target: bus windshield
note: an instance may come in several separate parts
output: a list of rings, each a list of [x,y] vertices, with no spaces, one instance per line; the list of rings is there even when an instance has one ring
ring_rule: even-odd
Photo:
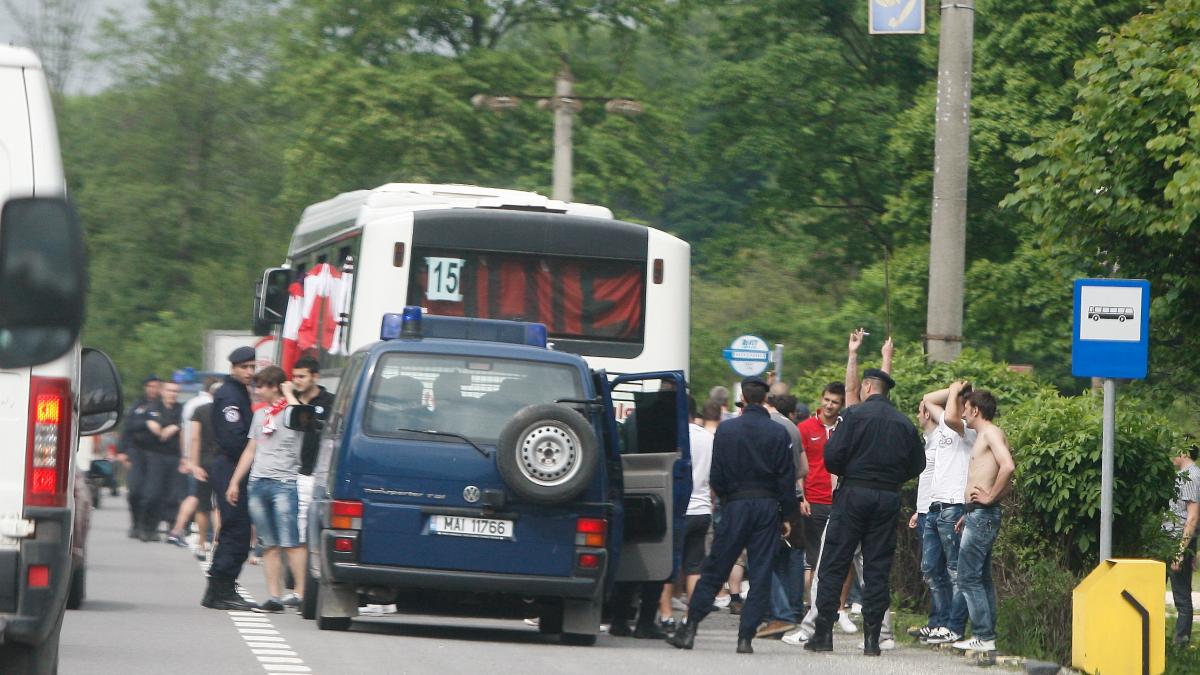
[[[457,251],[414,246],[408,288],[407,304],[424,306],[431,314],[528,321],[544,323],[551,337],[628,342],[641,342],[644,330],[645,262],[536,255],[506,252]]]

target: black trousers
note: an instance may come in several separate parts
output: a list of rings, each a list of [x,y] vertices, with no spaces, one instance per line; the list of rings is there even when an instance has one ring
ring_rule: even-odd
[[[1192,585],[1193,563],[1196,553],[1196,540],[1191,540],[1189,547],[1185,550],[1180,570],[1177,572],[1170,569],[1171,560],[1167,564],[1167,572],[1171,587],[1173,597],[1173,601],[1178,613],[1173,640],[1177,644],[1190,642],[1193,620]]]
[[[653,626],[657,615],[658,603],[662,590],[664,582],[621,582],[614,585],[611,602],[612,616],[612,624],[628,625],[629,620],[636,617],[638,626]],[[633,600],[636,593],[638,600],[638,608],[633,607]]]
[[[751,588],[744,604],[739,627],[739,639],[752,639],[768,609],[773,565],[781,536],[778,500],[769,498],[727,501],[722,507],[722,517],[715,530],[712,548],[701,567],[701,575],[689,603],[688,622],[700,622],[712,609],[714,599],[721,586],[727,579],[742,550],[747,550],[747,572]]]
[[[819,577],[822,581],[817,591],[816,604],[818,611],[815,627],[818,632],[830,630],[837,615],[842,584],[848,573],[857,547],[861,544],[863,559],[863,625],[880,626],[890,601],[889,579],[896,543],[896,524],[900,508],[899,494],[888,491],[848,486],[839,489],[835,497],[826,532],[824,548],[820,557]]]
[[[178,457],[174,455],[143,450],[141,454],[141,463],[142,469],[139,476],[140,483],[136,522],[143,530],[154,531],[162,519],[164,506],[168,503],[173,490],[177,473]]]
[[[131,447],[126,450],[130,465],[125,477],[127,497],[132,523],[135,528],[140,528],[140,511],[142,484],[142,476],[144,469],[143,450]]]
[[[249,497],[247,489],[248,479],[242,479],[239,490],[239,498],[236,505],[230,504],[226,499],[225,495],[237,463],[225,455],[218,455],[212,461],[212,467],[209,473],[210,482],[219,511],[221,520],[220,530],[209,573],[211,578],[229,581],[236,580],[248,556],[250,544],[251,527],[247,504]]]

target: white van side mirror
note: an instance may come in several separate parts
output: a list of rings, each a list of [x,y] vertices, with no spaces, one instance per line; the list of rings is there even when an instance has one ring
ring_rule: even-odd
[[[74,208],[65,198],[10,198],[0,213],[0,368],[23,368],[53,360],[70,350],[77,341],[83,321],[86,284],[85,255],[82,231]]]
[[[254,322],[255,335],[264,335],[269,334],[271,326],[282,324],[286,314],[289,298],[289,287],[291,283],[291,270],[287,268],[270,268],[265,270],[262,279],[256,284]]]
[[[102,351],[84,347],[81,354],[79,402],[79,430],[81,436],[98,434],[113,428],[119,422],[123,406],[121,384],[118,372],[110,358]]]

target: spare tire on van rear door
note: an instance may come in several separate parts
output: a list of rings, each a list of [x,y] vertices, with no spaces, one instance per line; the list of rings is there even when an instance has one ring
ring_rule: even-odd
[[[539,404],[524,407],[506,424],[499,435],[497,461],[500,473],[507,486],[521,499],[539,503],[559,503],[569,501],[579,496],[591,482],[600,460],[598,440],[591,426],[585,417],[572,408],[557,404]]]

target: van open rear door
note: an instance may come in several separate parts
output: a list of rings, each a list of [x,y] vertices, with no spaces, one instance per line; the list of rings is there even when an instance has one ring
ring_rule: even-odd
[[[614,538],[619,537],[620,551],[613,554],[618,559],[616,581],[664,581],[679,566],[680,551],[674,544],[673,531],[683,529],[684,516],[691,491],[691,462],[688,427],[688,410],[685,378],[680,370],[622,375],[609,380],[602,376],[596,378],[608,411],[613,409],[612,390],[621,385],[631,385],[634,390],[632,411],[623,421],[607,420],[610,431],[619,441],[621,476],[612,478],[619,481],[622,497],[620,523],[614,523]]]

